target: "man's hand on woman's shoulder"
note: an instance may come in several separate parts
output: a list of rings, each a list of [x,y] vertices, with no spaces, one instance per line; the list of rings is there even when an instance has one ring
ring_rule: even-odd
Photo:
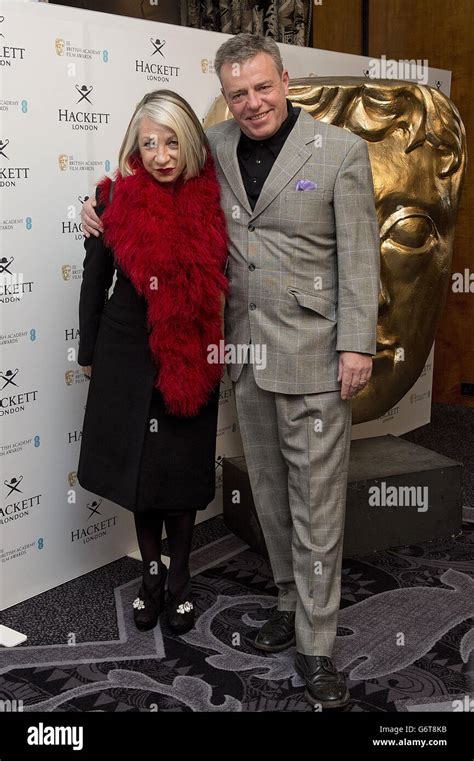
[[[95,211],[95,207],[97,203],[95,197],[91,198],[88,198],[83,204],[81,212],[81,218],[83,233],[86,238],[90,237],[91,234],[97,237],[103,232],[103,227],[100,220]]]

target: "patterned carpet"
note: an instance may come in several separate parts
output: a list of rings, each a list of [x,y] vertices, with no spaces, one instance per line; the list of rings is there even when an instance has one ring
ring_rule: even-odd
[[[194,551],[192,558],[194,599],[199,617],[195,629],[180,638],[171,635],[164,622],[152,632],[138,633],[133,625],[131,602],[139,589],[140,564],[128,557],[35,599],[35,631],[30,632],[28,643],[13,649],[0,648],[0,700],[22,701],[23,711],[82,712],[181,712],[212,711],[224,712],[311,711],[303,696],[302,681],[293,670],[294,648],[279,654],[261,654],[251,646],[257,630],[275,603],[275,590],[267,563],[224,529],[221,517],[212,520],[215,540]],[[404,547],[344,561],[342,601],[334,660],[347,676],[352,699],[345,712],[453,711],[453,700],[474,697],[474,523],[465,522],[462,536],[413,547]],[[21,629],[26,603],[7,610],[4,624]],[[69,643],[67,632],[76,632],[76,643]]]

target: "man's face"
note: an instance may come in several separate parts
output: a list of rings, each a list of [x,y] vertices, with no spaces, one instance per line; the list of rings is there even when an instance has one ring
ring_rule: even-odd
[[[252,139],[263,140],[275,134],[287,116],[286,96],[288,92],[289,77],[286,69],[280,75],[271,56],[265,53],[260,53],[255,56],[240,63],[229,63],[224,65],[221,70],[221,91],[234,118],[238,123],[243,133]]]

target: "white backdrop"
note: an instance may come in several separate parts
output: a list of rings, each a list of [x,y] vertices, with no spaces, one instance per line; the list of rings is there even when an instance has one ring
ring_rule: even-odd
[[[0,374],[1,462],[0,535],[0,610],[10,606],[110,562],[136,549],[132,515],[126,510],[83,490],[75,479],[88,384],[76,363],[78,339],[78,302],[84,253],[80,222],[81,201],[104,174],[114,172],[119,145],[135,105],[145,92],[162,87],[176,90],[186,98],[203,120],[219,91],[213,67],[214,54],[226,35],[38,3],[0,3],[0,187],[1,281]],[[429,422],[432,358],[408,396],[378,421],[355,427],[354,436],[378,435],[387,432],[399,433]],[[282,52],[291,77],[318,75],[362,76],[369,60],[363,57],[282,45]],[[199,520],[221,512],[221,458],[242,453],[230,383],[227,379],[222,387],[216,467],[217,497]],[[441,89],[449,95],[450,73],[430,68],[429,85],[441,81]]]

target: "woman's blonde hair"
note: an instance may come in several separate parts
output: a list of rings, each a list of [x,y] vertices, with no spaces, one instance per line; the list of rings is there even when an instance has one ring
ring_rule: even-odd
[[[175,92],[163,89],[151,92],[145,95],[136,107],[128,126],[119,152],[118,165],[120,174],[124,177],[134,174],[130,161],[130,156],[139,153],[139,126],[143,117],[147,117],[155,123],[172,129],[176,134],[179,146],[177,167],[180,173],[184,171],[183,178],[187,180],[200,174],[205,164],[207,156],[208,142],[201,124],[189,103]]]

